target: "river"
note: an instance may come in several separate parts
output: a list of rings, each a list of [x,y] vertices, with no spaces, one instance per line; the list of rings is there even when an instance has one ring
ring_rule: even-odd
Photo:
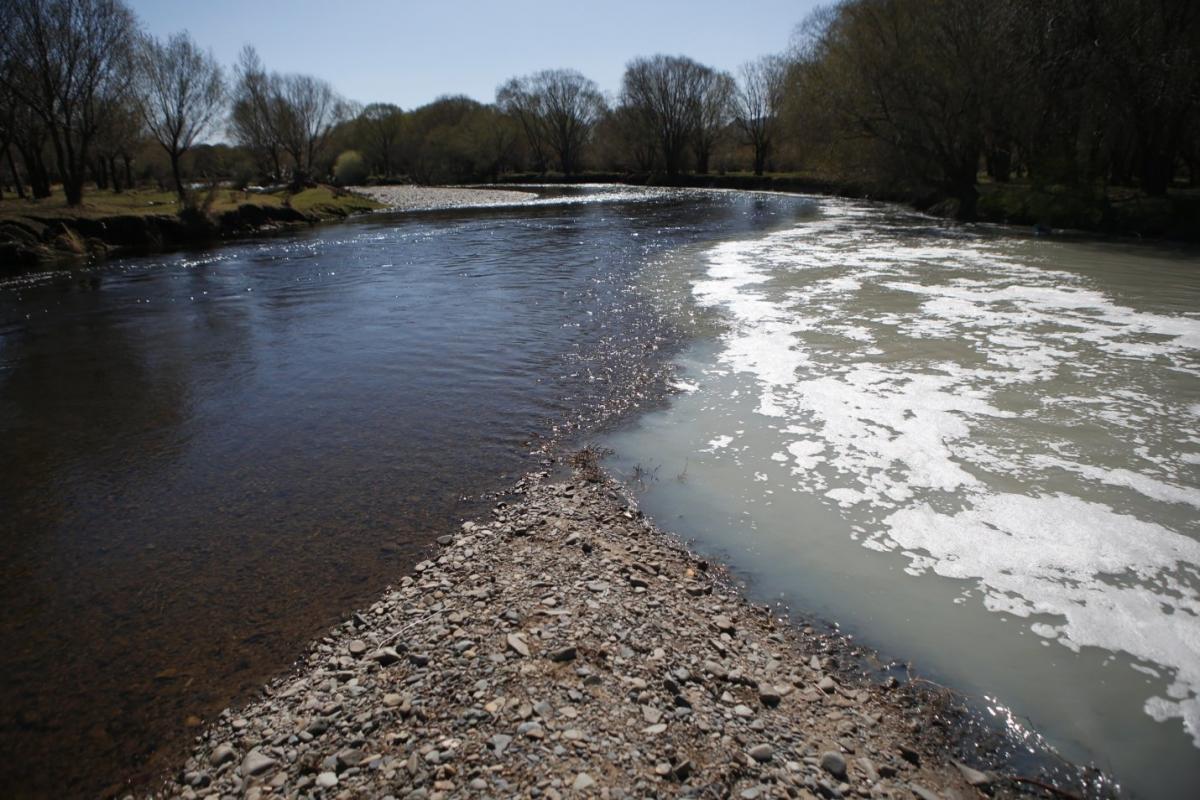
[[[643,507],[659,521],[737,568],[759,597],[822,615],[887,655],[913,661],[921,674],[975,694],[981,704],[1020,728],[1041,731],[1064,756],[1108,770],[1131,796],[1188,798],[1200,790],[1200,400],[1200,259],[1195,251],[1061,237],[1037,238],[986,226],[948,229],[934,220],[870,204],[823,199],[812,217],[772,233],[679,251],[646,281],[650,291],[687,298],[713,322],[677,360],[677,398],[604,440],[617,454],[615,465],[643,489]]]
[[[779,195],[600,188],[565,190],[521,207],[371,217],[295,235],[12,278],[0,283],[0,604],[1,783],[12,796],[93,796],[146,778],[167,765],[204,719],[245,698],[302,652],[304,643],[373,598],[426,552],[433,539],[541,459],[554,442],[596,439],[613,448],[613,468],[641,475],[642,505],[662,523],[731,563],[757,594],[836,621],[863,641],[1032,724],[1069,757],[1095,761],[1144,797],[1179,797],[1200,778],[1194,743],[1200,656],[1197,536],[1200,291],[1195,255],[1144,246],[1027,237],[996,229],[954,228],[885,206]]]

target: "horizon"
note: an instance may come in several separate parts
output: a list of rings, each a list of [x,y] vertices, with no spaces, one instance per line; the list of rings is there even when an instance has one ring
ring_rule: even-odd
[[[618,93],[625,65],[633,58],[658,54],[685,55],[707,65],[735,74],[742,63],[787,49],[794,29],[819,3],[815,1],[753,0],[732,16],[715,0],[690,3],[674,0],[649,4],[618,0],[601,8],[563,6],[544,0],[519,0],[509,4],[468,3],[463,6],[389,3],[378,0],[356,6],[356,12],[327,18],[328,6],[311,1],[244,3],[220,0],[202,5],[151,0],[128,0],[144,28],[159,39],[185,29],[200,46],[211,51],[226,69],[232,68],[243,45],[253,44],[269,71],[311,74],[328,81],[340,94],[358,103],[392,103],[407,111],[448,95],[465,95],[486,104],[494,102],[496,88],[511,77],[551,68],[571,68],[594,80],[610,99]],[[390,60],[384,65],[370,62],[377,52]],[[764,24],[764,20],[791,19],[787,25]],[[323,11],[319,25],[309,22]],[[344,45],[357,40],[349,51]]]

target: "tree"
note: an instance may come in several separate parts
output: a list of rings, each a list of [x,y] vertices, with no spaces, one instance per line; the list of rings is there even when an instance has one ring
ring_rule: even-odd
[[[584,146],[593,127],[605,109],[604,99],[595,83],[575,70],[544,70],[529,76],[511,79],[497,91],[497,105],[520,122],[541,170],[545,171],[549,154],[554,154],[563,173],[569,176],[578,170]]]
[[[279,75],[267,73],[253,47],[248,45],[241,52],[236,70],[229,123],[229,130],[235,142],[249,150],[258,162],[260,171],[274,181],[283,180],[281,157],[282,149],[280,129],[282,101]]]
[[[4,20],[5,35],[0,38],[0,61],[13,63],[13,68],[0,73],[14,97],[40,117],[52,146],[68,205],[80,205],[93,140],[102,121],[101,112],[107,99],[122,93],[127,82],[129,53],[135,30],[133,14],[118,0],[0,0],[0,19]]]
[[[623,78],[621,102],[644,120],[644,129],[654,136],[668,175],[673,178],[681,172],[683,159],[699,128],[704,91],[711,78],[712,70],[686,57],[658,55],[652,57],[635,59],[627,65]]]
[[[186,33],[177,33],[164,42],[145,36],[138,51],[137,66],[138,101],[147,130],[166,152],[170,161],[173,180],[181,205],[185,204],[187,196],[180,169],[180,159],[197,141],[212,131],[224,108],[226,94],[222,70],[212,55],[201,50]]]
[[[725,72],[709,71],[706,75],[701,91],[698,113],[692,143],[697,174],[707,174],[712,153],[718,141],[726,130],[731,120],[732,102],[736,88],[736,84],[732,76]]]
[[[292,74],[280,78],[277,99],[277,130],[281,147],[293,158],[292,184],[299,186],[306,182],[315,172],[318,161],[324,154],[335,127],[350,117],[352,110],[350,104],[338,94],[328,82],[312,76]]]
[[[740,69],[740,79],[733,100],[734,119],[749,145],[753,148],[753,169],[755,175],[762,175],[768,158],[775,143],[778,115],[783,99],[784,82],[787,66],[786,62],[781,56],[767,56],[745,64]]]
[[[357,118],[357,128],[369,161],[377,173],[386,177],[392,175],[396,164],[397,152],[403,124],[403,115],[401,109],[397,106],[385,103],[373,103],[366,106]]]

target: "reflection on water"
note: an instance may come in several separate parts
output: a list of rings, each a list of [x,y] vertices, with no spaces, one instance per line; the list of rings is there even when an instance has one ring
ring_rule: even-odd
[[[654,389],[654,374],[675,332],[638,298],[637,272],[672,248],[776,227],[807,208],[803,201],[778,199],[765,204],[731,194],[593,193],[585,201],[506,210],[386,217],[197,254],[119,261],[93,269],[13,280],[0,287],[0,608],[0,782],[7,796],[89,796],[157,770],[202,720],[249,692],[301,653],[305,641],[372,597],[413,562],[434,536],[476,507],[472,500],[526,468],[540,440],[620,412]]]
[[[1200,261],[1194,252],[1022,239],[987,230],[939,230],[920,218],[860,204],[824,200],[821,216],[773,233],[691,249],[663,265],[724,327],[680,356],[679,394],[669,409],[649,415],[610,441],[624,467],[662,465],[643,505],[664,524],[698,539],[751,575],[760,591],[827,614],[889,653],[908,657],[953,685],[998,698],[1041,728],[1070,756],[1108,768],[1137,795],[1184,798],[1200,784],[1200,460]]]

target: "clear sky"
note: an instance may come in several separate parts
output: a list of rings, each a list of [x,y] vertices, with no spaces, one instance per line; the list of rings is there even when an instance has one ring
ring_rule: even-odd
[[[408,110],[444,94],[465,94],[484,102],[493,102],[496,87],[509,77],[546,68],[573,67],[596,81],[604,92],[617,92],[625,63],[634,56],[662,53],[687,55],[703,63],[733,72],[742,62],[787,48],[792,30],[818,3],[814,0],[532,0],[262,0],[127,0],[149,32],[161,37],[185,29],[224,64],[232,65],[244,43],[254,43],[267,69],[283,72],[306,72],[329,80],[343,95],[360,102],[393,102]]]

